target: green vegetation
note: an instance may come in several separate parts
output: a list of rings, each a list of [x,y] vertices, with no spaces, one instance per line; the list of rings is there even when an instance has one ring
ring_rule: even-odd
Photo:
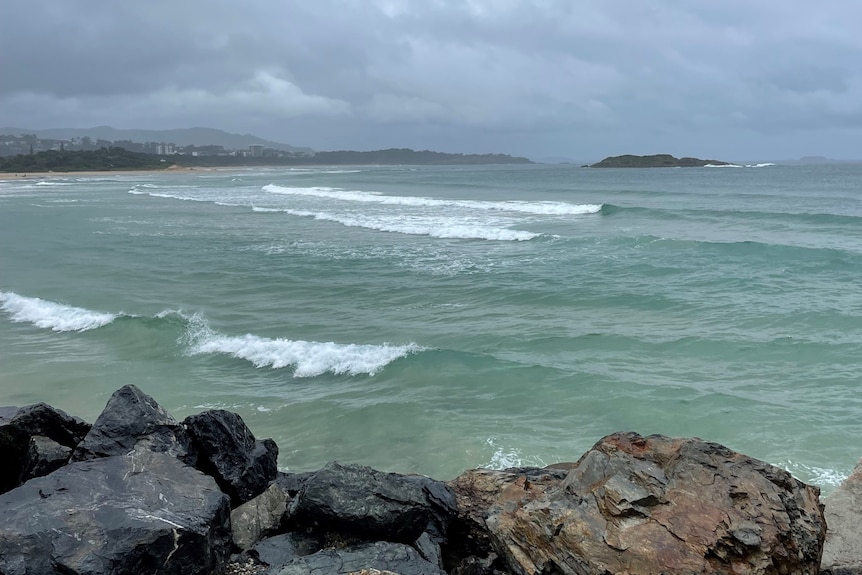
[[[625,155],[610,157],[606,158],[599,162],[588,166],[594,168],[643,168],[666,167],[702,167],[708,165],[729,165],[728,162],[713,160],[706,160],[690,157],[677,158],[668,154],[659,154],[655,155],[642,156],[632,155]]]
[[[112,147],[89,151],[62,151],[52,150],[30,154],[20,154],[12,157],[0,158],[0,171],[20,173],[53,171],[58,172],[93,171],[134,170],[161,169],[168,165],[164,159],[155,155],[132,152],[119,147]]]
[[[210,156],[173,155],[165,156],[134,152],[118,147],[112,147],[89,151],[61,151],[53,150],[4,158],[0,157],[0,172],[13,172],[17,173],[40,172],[108,171],[162,169],[174,164],[179,164],[185,167],[207,167],[261,165],[446,165],[532,163],[529,159],[501,154],[467,155],[405,149],[394,149],[366,152],[347,151],[325,152],[294,157]]]

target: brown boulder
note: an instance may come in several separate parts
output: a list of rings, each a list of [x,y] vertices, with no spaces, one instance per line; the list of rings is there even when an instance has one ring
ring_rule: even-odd
[[[826,529],[818,489],[795,480],[786,471],[701,439],[673,439],[661,436],[643,437],[634,433],[617,433],[601,439],[563,478],[559,469],[494,471],[470,470],[449,484],[458,497],[462,531],[475,546],[474,555],[499,556],[504,568],[518,574],[654,574],[732,573],[739,574],[818,573]]]

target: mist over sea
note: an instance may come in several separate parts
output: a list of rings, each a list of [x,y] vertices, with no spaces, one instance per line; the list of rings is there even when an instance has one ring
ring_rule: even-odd
[[[273,437],[281,448],[280,467],[297,471],[315,469],[331,459],[447,479],[470,467],[532,465],[575,460],[602,436],[619,430],[703,437],[775,464],[828,491],[850,473],[862,450],[862,164],[776,165],[724,168],[599,170],[564,165],[251,169],[0,181],[0,406],[45,401],[92,422],[116,388],[132,382],[179,418],[212,407],[239,412],[258,437]]]

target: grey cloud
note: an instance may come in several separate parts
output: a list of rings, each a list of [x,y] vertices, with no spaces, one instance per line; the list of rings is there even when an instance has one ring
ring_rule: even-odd
[[[324,149],[394,146],[435,147],[453,151],[500,151],[522,154],[591,157],[637,150],[715,155],[852,154],[847,147],[862,130],[862,40],[856,30],[862,6],[830,0],[814,5],[799,1],[699,3],[677,0],[660,3],[544,0],[347,0],[230,2],[223,0],[148,3],[32,0],[7,6],[0,27],[0,124],[35,128],[105,124],[127,127],[170,127],[206,125]],[[654,148],[676,144],[688,149]]]

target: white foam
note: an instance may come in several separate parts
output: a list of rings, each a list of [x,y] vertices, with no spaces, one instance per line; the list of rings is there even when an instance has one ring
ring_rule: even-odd
[[[270,367],[274,369],[294,367],[294,377],[298,378],[319,376],[325,373],[356,375],[364,374],[373,375],[395,360],[424,349],[414,343],[397,346],[387,344],[377,345],[342,344],[337,343],[265,338],[249,334],[241,336],[225,336],[212,331],[200,315],[195,315],[190,320],[188,339],[190,344],[189,353],[193,355],[208,354],[223,354],[249,361],[257,368]]]
[[[269,184],[262,188],[265,192],[275,194],[319,197],[344,201],[385,205],[398,205],[420,207],[452,207],[479,210],[524,213],[539,215],[582,215],[601,212],[602,204],[571,204],[563,202],[539,201],[535,202],[519,201],[498,201],[452,200],[413,196],[387,196],[377,192],[355,191],[326,187],[288,187]]]
[[[486,439],[486,444],[495,450],[490,460],[482,466],[491,469],[501,470],[515,467],[532,466],[543,467],[546,465],[539,457],[524,458],[520,452],[516,449],[502,447],[497,444],[499,440],[496,436]]]
[[[707,164],[703,167],[710,168],[743,168],[744,166],[736,164]]]
[[[537,233],[470,223],[460,223],[448,217],[418,216],[382,216],[335,214],[302,210],[283,209],[278,211],[292,215],[339,223],[349,227],[356,227],[380,231],[452,239],[477,239],[507,241],[526,241],[542,235]],[[273,209],[255,207],[255,211],[268,212]]]
[[[9,314],[14,322],[30,323],[38,327],[60,332],[73,331],[85,331],[101,327],[110,323],[116,319],[117,315],[69,306],[62,304],[37,298],[21,296],[12,292],[0,292],[0,308]]]
[[[781,466],[793,475],[802,478],[807,482],[825,488],[833,488],[838,486],[849,477],[849,473],[844,473],[837,470],[814,466],[789,460]]]

